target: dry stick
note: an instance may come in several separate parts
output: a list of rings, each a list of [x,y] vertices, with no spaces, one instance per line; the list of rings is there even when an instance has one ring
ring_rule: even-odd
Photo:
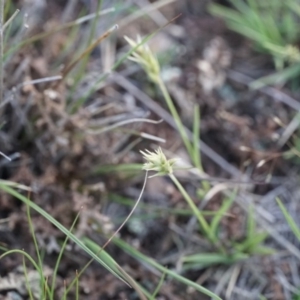
[[[94,42],[87,48],[75,59],[68,65],[63,69],[61,74],[63,79],[66,77],[69,72],[73,69],[75,65],[87,55],[102,41],[109,36],[110,36],[111,33],[118,28],[118,25],[116,23],[113,27],[108,30]]]

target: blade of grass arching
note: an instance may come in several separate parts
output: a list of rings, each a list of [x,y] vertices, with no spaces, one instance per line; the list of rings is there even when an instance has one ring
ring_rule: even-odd
[[[300,62],[299,62],[281,71],[271,75],[263,77],[259,79],[254,81],[250,84],[250,88],[254,89],[258,89],[262,88],[267,85],[274,84],[279,84],[284,83],[289,79],[298,76],[300,73]]]
[[[63,254],[66,247],[67,243],[69,239],[69,237],[67,236],[64,241],[60,251],[59,254],[58,258],[57,258],[55,266],[53,271],[51,289],[51,298],[49,299],[54,299],[54,295],[56,280],[56,278],[58,270],[61,260]],[[80,211],[76,216],[71,226],[69,231],[72,232],[77,221],[80,215]]]
[[[155,290],[151,296],[152,297],[148,300],[156,300],[156,297],[159,292],[161,288],[163,283],[164,283],[164,280],[166,275],[165,271],[162,275],[160,280]]]
[[[300,241],[300,230],[298,226],[291,216],[288,212],[287,210],[279,198],[276,198],[276,200],[287,222],[292,231],[299,241]]]
[[[129,255],[138,260],[155,268],[163,273],[184,284],[195,289],[196,290],[217,300],[222,300],[222,299],[207,289],[194,282],[193,282],[186,278],[180,275],[173,271],[166,268],[158,263],[153,259],[143,254],[134,248],[124,241],[118,238],[114,238],[113,243],[115,244],[124,251],[128,253]]]
[[[93,168],[91,172],[92,175],[107,174],[117,172],[135,172],[142,171],[142,168],[143,164],[120,164],[118,165],[104,165]]]
[[[28,253],[23,250],[15,249],[7,251],[5,253],[0,256],[0,260],[5,257],[11,254],[20,254],[24,257],[25,257],[30,261],[33,266],[38,272],[41,278],[43,277],[43,273],[39,266],[35,261]]]
[[[106,256],[106,252],[94,242],[88,238],[87,237],[83,237],[82,239],[83,243],[93,251],[96,255],[101,256],[104,254],[104,258],[103,256],[102,259],[107,260],[105,259],[110,259],[109,257],[107,258],[105,256]],[[139,290],[136,290],[139,295],[140,295],[141,299],[143,299],[147,300],[147,299],[144,294],[144,291],[142,291],[135,281],[126,273],[124,275],[128,283],[133,287],[137,288]],[[151,296],[152,295],[147,292],[147,297]],[[116,271],[120,271],[119,266],[118,268],[117,266]]]
[[[117,263],[111,258],[106,260],[109,261],[110,265],[107,265],[106,261],[101,260],[101,258],[96,255],[78,238],[74,235],[66,228],[48,213],[33,202],[13,189],[0,183],[0,189],[4,191],[13,196],[21,201],[26,205],[27,204],[33,209],[37,212],[44,217],[56,227],[78,246],[109,271],[118,278],[125,283],[127,283],[122,276],[117,268]],[[109,256],[107,253],[105,257]],[[118,272],[115,271],[118,270]]]
[[[16,249],[12,249],[7,251],[1,255],[0,256],[0,260],[5,257],[11,254],[21,254],[21,255],[26,257],[32,264],[37,271],[40,272],[40,269],[38,265],[35,261],[28,253],[23,250]]]
[[[218,227],[222,219],[222,218],[232,205],[236,196],[237,190],[233,192],[232,195],[223,202],[219,210],[218,209],[218,214],[215,215],[212,220],[210,224],[210,234],[215,242],[217,242],[218,238],[217,233]]]

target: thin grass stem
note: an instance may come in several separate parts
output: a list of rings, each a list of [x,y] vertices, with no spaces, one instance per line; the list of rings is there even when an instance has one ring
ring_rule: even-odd
[[[179,190],[184,198],[187,202],[191,208],[194,214],[197,218],[200,224],[205,235],[209,238],[211,238],[210,229],[210,228],[207,222],[198,208],[188,194],[184,188],[181,184],[173,174],[169,174],[170,179],[172,180],[175,185]]]

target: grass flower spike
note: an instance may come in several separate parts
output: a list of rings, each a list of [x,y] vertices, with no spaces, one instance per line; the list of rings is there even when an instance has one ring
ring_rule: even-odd
[[[131,60],[136,62],[141,65],[152,81],[156,83],[159,81],[160,75],[160,66],[158,61],[156,57],[152,52],[147,44],[143,44],[143,42],[140,36],[137,37],[137,41],[135,41],[125,36],[125,40],[129,43],[130,46],[136,49],[129,58]]]
[[[140,151],[144,157],[146,161],[144,164],[143,169],[149,171],[155,171],[158,173],[152,176],[152,177],[157,176],[169,175],[173,173],[173,167],[177,159],[172,159],[168,160],[163,152],[160,147],[154,152],[152,152],[148,150],[144,151]]]

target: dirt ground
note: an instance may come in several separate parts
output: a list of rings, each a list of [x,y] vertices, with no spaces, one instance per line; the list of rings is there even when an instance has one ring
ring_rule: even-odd
[[[273,71],[271,59],[255,50],[249,41],[227,29],[223,21],[213,17],[207,12],[207,5],[213,1],[227,5],[227,1],[191,0],[171,2],[145,16],[130,20],[127,15],[150,5],[149,1],[115,1],[103,1],[103,9],[118,6],[115,12],[102,16],[94,30],[94,36],[99,36],[116,23],[120,27],[92,51],[86,65],[78,63],[67,79],[33,84],[32,80],[59,75],[65,66],[71,63],[88,40],[91,30],[89,23],[61,30],[26,44],[5,58],[5,98],[7,102],[2,110],[0,138],[1,151],[12,158],[11,163],[4,158],[0,159],[1,178],[31,187],[30,198],[69,229],[79,211],[79,220],[73,232],[78,236],[88,236],[101,246],[128,214],[131,208],[119,199],[135,200],[139,195],[143,182],[144,172],[103,172],[105,166],[143,162],[139,150],[156,148],[157,142],[141,138],[131,132],[144,132],[166,140],[161,146],[184,160],[189,161],[161,94],[148,79],[144,72],[133,62],[126,60],[102,82],[74,114],[70,110],[100,77],[112,69],[113,65],[128,49],[123,37],[150,34],[176,16],[176,20],[160,31],[148,43],[160,60],[165,82],[187,128],[192,129],[193,105],[199,103],[201,114],[201,147],[204,170],[211,178],[214,189],[203,210],[218,210],[224,199],[220,191],[229,187],[238,188],[235,202],[229,212],[230,216],[222,221],[222,243],[227,246],[229,240],[240,240],[244,237],[249,207],[254,203],[258,229],[269,233],[266,245],[276,250],[276,254],[267,256],[254,255],[244,261],[231,265],[221,265],[185,271],[179,263],[182,256],[211,250],[198,232],[190,216],[172,214],[167,209],[183,209],[188,208],[181,195],[167,178],[157,177],[149,179],[142,200],[144,206],[138,207],[133,218],[121,231],[119,237],[143,253],[227,299],[291,299],[299,285],[299,244],[292,234],[274,199],[279,196],[299,225],[299,189],[297,181],[299,167],[296,160],[288,160],[277,154],[286,149],[277,142],[284,130],[276,121],[275,116],[284,124],[289,124],[299,108],[299,94],[288,87],[269,87],[258,90],[249,89],[249,82]],[[42,32],[51,32],[60,26],[96,10],[97,1],[47,1],[11,1],[21,12],[15,20],[5,51],[17,44]],[[25,206],[11,196],[1,192],[0,203],[0,246],[9,249],[23,249],[35,258],[34,244],[29,229]],[[80,281],[80,299],[103,300],[140,299],[134,291],[94,262],[85,271]],[[51,274],[65,235],[32,210],[32,220],[40,249],[44,254],[45,272]],[[0,260],[0,299],[29,299],[22,287],[22,256],[14,254]],[[149,291],[154,291],[162,274],[135,260],[111,243],[106,250],[130,275]],[[69,242],[58,269],[57,300],[64,290],[64,281],[70,282],[88,261],[89,256]],[[156,300],[203,299],[209,298],[167,277]],[[164,119],[161,124],[137,123],[124,126],[128,131],[115,130],[100,134],[90,133],[98,129],[130,118]],[[189,172],[181,172],[178,176],[193,199],[200,204],[197,195],[200,179]],[[262,160],[267,161],[260,167],[256,167]],[[162,1],[151,1],[154,5]]]

